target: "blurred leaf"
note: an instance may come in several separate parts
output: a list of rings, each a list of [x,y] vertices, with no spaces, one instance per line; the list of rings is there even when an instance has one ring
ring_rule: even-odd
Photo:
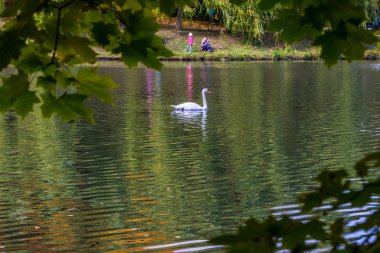
[[[50,59],[47,54],[44,54],[32,47],[26,47],[21,50],[21,52],[20,56],[17,60],[17,63],[15,63],[18,67],[20,69],[26,73],[32,73],[36,72],[40,70],[49,63]]]
[[[313,45],[320,46],[321,46],[322,50],[321,51],[321,57],[329,67],[336,63],[343,52],[343,48],[345,43],[345,40],[335,35],[337,34],[330,32],[326,32],[325,34],[318,37],[315,41]]]
[[[102,22],[96,22],[98,23],[94,23],[92,29],[91,28],[92,35],[97,43],[102,46],[104,47],[108,45],[110,43],[110,39],[109,36],[115,36],[119,34],[120,33],[115,23],[110,24],[106,24]]]
[[[92,48],[90,47],[91,41],[87,38],[75,36],[65,36],[60,38],[60,43],[58,47],[58,54],[60,59],[69,62],[69,60],[74,59],[73,63],[96,63],[96,54]]]
[[[63,11],[63,13],[61,19],[61,23],[60,30],[62,34],[73,35],[80,35],[82,31],[83,33],[83,28],[81,24],[84,18],[84,14],[83,13],[80,9],[71,8],[66,11]]]
[[[3,113],[11,108],[14,108],[17,114],[23,117],[25,117],[27,113],[33,110],[34,104],[40,102],[35,93],[36,92],[29,91],[29,81],[26,74],[20,71],[18,75],[14,75],[7,79],[3,80],[3,84],[0,87],[0,109]]]
[[[334,221],[334,222],[330,227],[331,236],[330,234],[331,245],[334,247],[332,248],[336,248],[346,241],[342,237],[344,230],[344,222],[343,218],[339,218]]]
[[[317,179],[320,183],[320,187],[315,190],[314,192],[303,194],[300,199],[303,204],[303,210],[308,211],[313,208],[318,207],[326,200],[333,198],[338,199],[342,196],[344,191],[349,189],[350,182],[346,180],[348,175],[345,170],[338,170],[336,171],[324,171],[318,175],[318,179]]]
[[[301,40],[307,36],[314,38],[320,33],[312,27],[310,23],[301,24],[301,17],[296,10],[284,10],[279,12],[279,17],[269,25],[269,29],[274,32],[281,31],[281,38],[283,39],[288,43],[293,43],[297,41]],[[297,27],[297,29],[293,28]]]
[[[247,220],[245,226],[241,226],[239,227],[237,235],[231,235],[216,237],[211,239],[211,242],[217,244],[223,244],[231,246],[229,252],[273,252],[276,247],[275,245],[276,241],[275,239],[282,229],[282,223],[277,221],[270,215],[264,222],[260,222],[253,218]]]
[[[106,76],[102,76],[96,73],[96,68],[89,68],[83,69],[83,68],[78,71],[78,75],[77,79],[79,83],[78,90],[80,94],[90,95],[94,95],[98,97],[101,101],[107,103],[112,104],[112,96],[109,91],[117,87],[117,85],[111,78]]]
[[[309,221],[303,222],[290,219],[286,217],[283,222],[284,222],[284,230],[282,235],[283,239],[283,248],[287,249],[291,249],[301,251],[309,250],[315,248],[316,244],[307,244],[306,240],[310,238],[317,240],[323,240],[327,238],[327,234],[323,228],[324,224],[319,221],[315,219]]]
[[[356,163],[355,168],[356,172],[359,177],[364,177],[368,176],[368,169],[375,167],[379,167],[380,165],[380,152],[376,152],[368,154],[367,155]]]
[[[64,121],[68,122],[79,121],[79,115],[86,119],[88,121],[94,123],[93,112],[92,110],[86,107],[83,103],[87,98],[87,96],[76,94],[68,95],[66,94],[57,98],[52,95],[48,93],[43,93],[41,96],[43,103],[41,107],[41,112],[44,117],[50,117],[55,114],[59,115]]]
[[[12,59],[16,59],[18,58],[20,54],[21,48],[25,46],[25,40],[22,40],[20,27],[16,25],[15,25],[10,28],[4,31],[0,31],[0,47],[2,50],[0,60],[0,70],[1,70],[8,66]]]
[[[56,81],[53,77],[49,76],[39,76],[36,85],[38,87],[44,88],[43,89],[51,94],[55,94],[56,86]]]

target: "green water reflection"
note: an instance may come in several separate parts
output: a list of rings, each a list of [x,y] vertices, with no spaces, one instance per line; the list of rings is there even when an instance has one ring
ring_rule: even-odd
[[[283,62],[254,62],[250,63],[169,63],[161,72],[140,68],[129,70],[116,63],[103,64],[100,72],[111,76],[122,85],[114,92],[115,106],[100,105],[95,99],[89,104],[96,109],[96,126],[86,123],[64,124],[56,119],[43,119],[37,114],[21,120],[11,114],[4,116],[0,124],[0,251],[90,251],[102,251],[145,252],[147,246],[207,238],[219,233],[233,231],[242,220],[250,216],[262,217],[271,212],[271,207],[294,204],[297,194],[313,186],[315,175],[324,168],[350,168],[363,154],[378,148],[380,132],[380,109],[379,65],[375,63],[338,64],[330,70],[321,63]],[[201,102],[200,90],[207,86],[212,93],[208,95],[209,112],[189,115],[173,113],[169,105],[191,100]],[[195,243],[175,248],[189,248],[202,243]]]

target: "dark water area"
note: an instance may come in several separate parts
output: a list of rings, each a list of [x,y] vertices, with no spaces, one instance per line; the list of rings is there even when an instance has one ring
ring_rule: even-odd
[[[289,213],[295,217],[300,214],[295,204],[298,194],[314,187],[316,174],[325,169],[349,169],[366,153],[378,150],[380,146],[380,64],[375,62],[341,63],[329,69],[320,62],[259,62],[239,63],[178,62],[166,63],[161,72],[141,67],[130,69],[116,63],[103,63],[99,71],[114,78],[121,86],[114,91],[114,106],[101,104],[95,99],[88,104],[96,110],[96,125],[82,121],[70,124],[63,123],[58,119],[44,119],[36,113],[22,120],[10,114],[3,116],[0,121],[0,252],[221,252],[223,248],[207,244],[207,239],[213,236],[234,231],[246,219],[252,216],[262,218],[269,214]],[[212,91],[207,96],[209,111],[204,113],[174,113],[170,105],[187,101],[202,102],[200,90],[205,87]],[[358,209],[341,210],[351,220],[364,218],[372,208],[368,210]]]

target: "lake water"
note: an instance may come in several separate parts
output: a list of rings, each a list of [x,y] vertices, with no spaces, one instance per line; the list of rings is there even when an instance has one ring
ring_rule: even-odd
[[[380,145],[380,64],[375,62],[341,63],[329,69],[320,62],[190,62],[169,63],[159,72],[141,67],[129,70],[117,63],[103,63],[100,72],[112,76],[121,86],[114,91],[115,106],[103,105],[94,100],[90,104],[96,111],[96,126],[85,122],[65,124],[58,119],[43,119],[37,115],[31,115],[22,120],[10,114],[3,116],[0,123],[0,252],[24,251],[29,252],[63,251],[76,252],[217,252],[223,250],[209,246],[205,240],[213,236],[234,231],[248,217],[262,218],[269,214],[287,213],[297,215],[296,198],[298,194],[315,186],[315,176],[324,169],[352,168],[355,162],[365,154],[378,149]],[[209,109],[207,113],[191,114],[173,113],[170,105],[188,101],[202,102],[200,91],[205,86],[213,93],[207,95]]]

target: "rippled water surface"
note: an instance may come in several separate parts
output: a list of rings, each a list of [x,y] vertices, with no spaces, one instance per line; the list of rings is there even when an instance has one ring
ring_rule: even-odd
[[[328,70],[322,63],[302,62],[203,63],[167,63],[161,73],[141,67],[129,70],[118,64],[106,63],[100,68],[100,73],[110,75],[122,85],[114,92],[115,106],[103,105],[94,100],[89,104],[96,109],[96,126],[83,122],[65,124],[57,119],[43,119],[35,114],[21,120],[10,114],[0,119],[0,252],[24,251],[44,252],[48,251],[93,252],[215,252],[223,250],[207,245],[206,239],[224,232],[232,232],[245,219],[251,216],[260,217],[284,212],[298,214],[297,208],[294,204],[298,194],[313,187],[316,174],[326,168],[349,168],[366,153],[379,148],[380,134],[380,65],[372,62],[350,64],[342,63]],[[200,90],[207,86],[212,93],[207,96],[209,112],[195,114],[173,113],[169,105],[189,101],[201,102]],[[349,217],[363,217],[368,210],[350,210],[341,210]]]

